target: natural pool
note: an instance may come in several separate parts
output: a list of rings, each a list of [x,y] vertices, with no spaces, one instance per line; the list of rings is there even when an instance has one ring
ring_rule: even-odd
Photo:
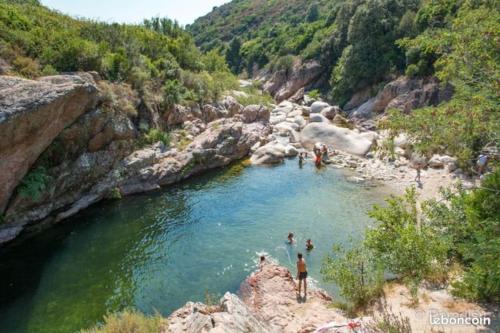
[[[265,252],[280,263],[293,269],[297,251],[303,251],[306,238],[313,238],[315,249],[305,257],[308,263],[310,276],[324,289],[335,295],[335,286],[321,282],[320,267],[323,258],[330,250],[333,243],[347,244],[350,238],[358,239],[370,221],[366,214],[371,205],[382,201],[383,190],[346,182],[345,172],[334,168],[315,169],[310,163],[300,169],[294,159],[276,167],[246,167],[238,163],[226,169],[212,172],[160,191],[102,203],[92,207],[64,223],[17,246],[0,249],[0,332],[22,332],[46,333],[71,332],[93,325],[107,312],[132,306],[148,313],[158,312],[167,315],[188,301],[204,301],[206,292],[221,295],[226,291],[236,292],[244,279],[255,268],[259,254]],[[289,231],[294,232],[298,241],[295,247],[284,242]]]

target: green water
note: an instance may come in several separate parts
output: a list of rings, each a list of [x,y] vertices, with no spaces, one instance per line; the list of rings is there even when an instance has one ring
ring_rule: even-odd
[[[382,201],[381,189],[372,189],[347,182],[342,171],[334,169],[317,170],[310,164],[300,170],[294,160],[273,168],[235,166],[199,177],[161,191],[125,198],[119,201],[102,203],[92,207],[62,224],[17,246],[0,249],[0,331],[46,333],[71,332],[96,324],[107,311],[114,311],[133,306],[147,313],[160,312],[166,316],[189,300],[204,301],[206,292],[221,295],[226,291],[236,292],[241,282],[255,268],[259,254],[265,253],[283,265],[293,268],[297,251],[303,251],[305,239],[312,238],[316,248],[306,256],[312,281],[331,293],[336,294],[335,286],[323,283],[319,272],[322,259],[334,243],[347,243],[350,237],[359,238],[369,222],[366,212],[373,203]],[[285,241],[288,231],[294,232],[298,241],[296,246],[288,246]]]

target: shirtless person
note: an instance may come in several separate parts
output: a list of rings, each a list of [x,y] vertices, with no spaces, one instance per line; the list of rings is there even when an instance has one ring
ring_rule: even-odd
[[[304,297],[306,297],[307,291],[307,270],[306,263],[303,257],[302,253],[298,253],[297,268],[297,277],[299,281],[299,285],[298,289],[299,297],[300,297],[301,290],[302,280],[304,280]]]

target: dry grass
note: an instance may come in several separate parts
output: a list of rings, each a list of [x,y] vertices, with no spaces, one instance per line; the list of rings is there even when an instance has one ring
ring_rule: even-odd
[[[166,330],[167,324],[166,320],[158,314],[151,317],[146,316],[134,310],[125,310],[124,312],[106,315],[104,318],[104,323],[89,329],[80,331],[80,333],[159,333]]]
[[[136,92],[132,90],[131,86],[127,84],[114,84],[106,81],[102,81],[98,83],[101,94],[102,102],[105,107],[114,111],[123,112],[128,116],[132,118],[137,117],[137,110],[136,108],[139,103],[139,100]]]

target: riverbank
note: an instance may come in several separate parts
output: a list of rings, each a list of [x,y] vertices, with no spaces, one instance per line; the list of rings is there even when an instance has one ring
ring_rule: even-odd
[[[322,332],[351,332],[350,327],[355,327],[364,332],[372,332],[383,319],[383,315],[391,314],[403,318],[408,318],[412,332],[429,332],[433,331],[461,333],[494,332],[493,325],[453,325],[437,324],[430,319],[435,317],[460,317],[493,318],[499,314],[475,304],[454,299],[443,290],[432,290],[420,289],[419,294],[420,302],[416,305],[409,305],[409,291],[401,285],[390,284],[384,289],[385,295],[375,306],[368,310],[365,317],[350,319],[341,311],[332,307],[332,298],[319,288],[311,287],[306,298],[297,297],[297,282],[290,271],[284,267],[272,264],[266,264],[246,278],[241,285],[237,296],[227,292],[217,304],[189,303],[169,316],[163,329],[173,333],[192,332],[277,332],[298,333],[315,332],[322,327],[332,326],[336,329],[326,329]]]

